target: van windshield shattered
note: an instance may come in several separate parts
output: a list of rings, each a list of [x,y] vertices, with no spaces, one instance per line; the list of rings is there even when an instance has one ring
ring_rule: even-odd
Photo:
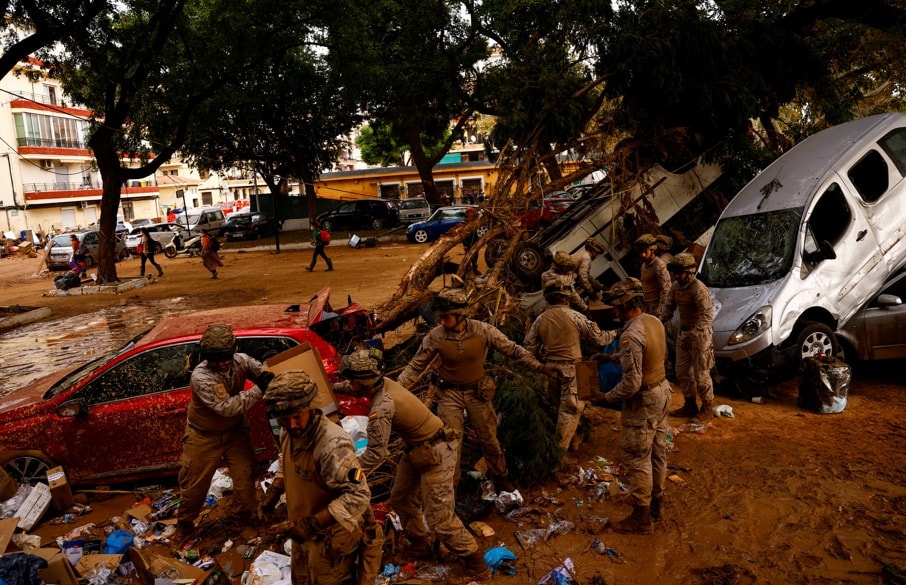
[[[726,288],[768,283],[783,277],[790,272],[802,210],[797,208],[750,215],[724,218],[716,227],[701,267],[700,279],[709,287]]]

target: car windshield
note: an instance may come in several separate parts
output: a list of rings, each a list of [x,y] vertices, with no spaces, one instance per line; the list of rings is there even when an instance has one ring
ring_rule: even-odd
[[[783,277],[789,272],[793,257],[802,209],[789,209],[752,215],[724,218],[717,224],[702,265],[700,278],[707,286],[719,288],[744,286],[771,282]]]
[[[62,247],[70,247],[70,241],[71,243],[70,235],[67,234],[63,235],[59,235],[53,238],[53,246]]]

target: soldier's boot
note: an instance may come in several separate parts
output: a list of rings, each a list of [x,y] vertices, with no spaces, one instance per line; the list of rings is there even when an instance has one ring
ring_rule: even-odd
[[[484,559],[483,555],[480,551],[476,551],[462,558],[466,571],[473,580],[479,580],[491,578],[490,571],[488,566]]]
[[[158,268],[158,277],[162,277],[164,273],[163,272],[162,268]]]
[[[494,485],[498,492],[504,491],[508,492],[512,492],[517,489],[514,483],[510,480],[508,476],[497,475],[495,474],[490,476]]]
[[[141,269],[140,272],[140,277],[144,277],[145,274],[143,273],[145,272],[144,269]]]
[[[696,400],[695,398],[684,398],[684,406],[669,412],[669,416],[689,418],[696,416],[699,411]]]
[[[426,560],[432,558],[432,546],[428,538],[423,536],[407,536],[408,543],[407,552],[408,556],[414,559]]]
[[[329,259],[326,260],[328,266],[327,271],[334,271],[332,261]]]
[[[650,517],[653,522],[659,522],[661,518],[661,514],[663,503],[664,496],[663,494],[656,496],[652,497],[650,505]]]
[[[633,510],[631,514],[625,518],[612,523],[613,530],[619,533],[626,534],[637,534],[644,535],[653,533],[653,525],[649,506],[645,506],[633,505]]]
[[[176,525],[176,529],[169,539],[172,548],[178,548],[194,533],[195,529],[194,523],[192,521],[184,520],[179,520]]]
[[[705,423],[713,418],[712,406],[713,408],[713,401],[708,401],[703,403],[697,414],[695,415],[694,419],[696,422]]]
[[[304,268],[306,269],[305,270],[309,271],[310,273],[313,269],[313,266],[308,266]]]

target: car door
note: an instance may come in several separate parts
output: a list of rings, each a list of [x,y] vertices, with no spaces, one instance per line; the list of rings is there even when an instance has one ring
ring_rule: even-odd
[[[96,264],[98,260],[99,244],[99,232],[95,231],[89,231],[84,234],[80,244],[80,250],[83,255],[90,256],[92,261],[88,264]]]
[[[338,207],[334,212],[329,219],[334,224],[332,229],[348,229],[358,227],[355,222],[356,206],[357,202],[348,202]]]
[[[897,359],[906,357],[906,306],[902,304],[889,305],[879,303],[879,297],[883,294],[894,296],[901,300],[906,299],[906,273],[902,273],[887,286],[881,292],[863,311],[865,338],[867,345],[868,360]]]
[[[63,417],[61,421],[62,435],[78,463],[80,479],[101,481],[116,476],[145,474],[169,469],[175,471],[181,453],[187,407],[190,398],[191,358],[196,348],[196,341],[161,346],[121,356],[110,366],[88,381],[71,399],[81,402],[83,409],[78,416]]]

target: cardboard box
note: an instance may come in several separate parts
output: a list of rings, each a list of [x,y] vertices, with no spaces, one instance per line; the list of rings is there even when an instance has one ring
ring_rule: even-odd
[[[40,483],[35,484],[25,500],[14,515],[19,518],[18,527],[27,531],[31,530],[38,522],[50,506],[52,499],[50,489],[46,484]]]
[[[583,361],[576,364],[576,378],[578,390],[579,400],[592,401],[604,400],[604,394],[600,392],[598,369],[598,361]]]
[[[75,567],[76,571],[83,577],[87,577],[99,567],[104,567],[114,572],[120,564],[123,558],[123,554],[93,554],[84,556],[79,560]]]
[[[18,518],[10,518],[6,519],[0,520],[0,556],[5,552],[9,545],[17,527],[18,522]]]
[[[47,567],[38,571],[38,576],[43,580],[46,585],[78,585],[78,577],[73,567],[65,556],[61,554],[59,550],[55,548],[39,548],[28,553],[39,556],[45,559],[48,563]]]
[[[164,555],[131,547],[128,554],[143,585],[169,585],[181,582],[197,585],[228,585],[229,578],[217,562],[208,570],[203,570],[194,566]]]
[[[47,471],[48,485],[50,489],[53,505],[56,510],[60,512],[64,512],[75,505],[73,494],[65,473],[62,467],[58,466]]]
[[[339,415],[335,396],[319,353],[310,343],[303,343],[266,360],[264,364],[268,370],[276,374],[291,370],[303,370],[313,379],[319,390],[318,406],[328,418],[335,422],[339,422]]]

